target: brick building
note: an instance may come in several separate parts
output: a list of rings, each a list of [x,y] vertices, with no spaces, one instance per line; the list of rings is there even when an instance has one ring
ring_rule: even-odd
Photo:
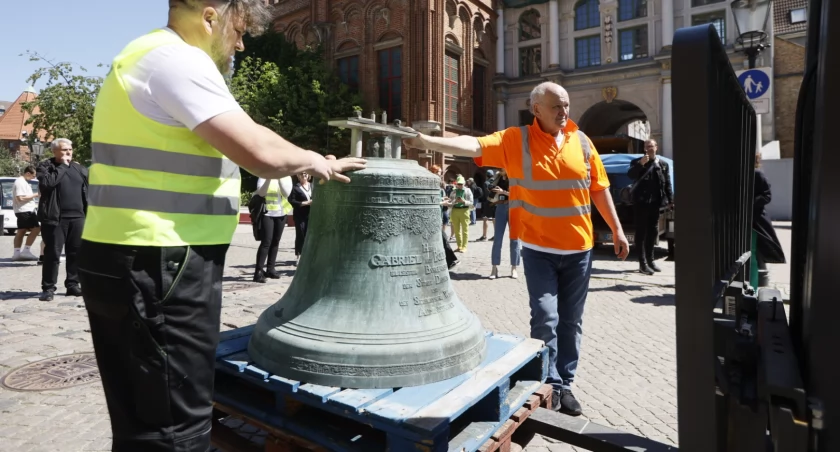
[[[29,148],[26,144],[26,140],[30,137],[33,129],[32,125],[27,125],[26,122],[30,116],[22,107],[24,103],[33,101],[37,96],[34,88],[29,87],[13,102],[11,102],[0,117],[0,149],[8,149],[8,151],[13,157],[27,161],[31,159]],[[43,139],[45,134],[41,133],[38,139]]]
[[[268,0],[275,5],[277,16],[275,28],[300,47],[310,44],[325,44],[325,56],[337,69],[341,78],[350,85],[358,87],[368,105],[386,112],[389,123],[395,119],[424,132],[446,135],[481,135],[495,130],[496,121],[492,81],[495,70],[496,18],[492,0],[294,0]],[[435,163],[443,166],[449,175],[457,173],[472,175],[476,169],[471,160],[410,149],[403,154],[426,166]]]
[[[795,111],[798,100],[800,87],[804,76],[806,32],[807,26],[807,0],[776,0],[774,4],[774,74],[774,94],[776,134],[776,138],[779,142],[780,158],[794,158]]]

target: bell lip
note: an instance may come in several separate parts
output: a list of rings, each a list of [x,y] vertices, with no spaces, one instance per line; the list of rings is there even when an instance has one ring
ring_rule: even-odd
[[[424,371],[402,375],[356,376],[329,374],[293,369],[287,367],[279,368],[276,362],[263,359],[259,351],[249,343],[248,352],[252,361],[260,365],[262,369],[274,375],[299,382],[303,384],[309,384],[350,389],[385,389],[420,386],[439,382],[465,374],[477,368],[485,359],[487,355],[487,343],[486,336],[482,335],[479,343],[474,346],[479,348],[478,352],[469,358],[447,367],[430,371]],[[392,366],[379,366],[384,368],[397,366],[396,364]]]
[[[467,310],[469,316],[462,329],[455,333],[432,340],[417,342],[424,347],[412,350],[415,362],[405,362],[405,356],[398,353],[400,344],[393,346],[383,344],[369,345],[350,344],[319,341],[288,336],[282,331],[274,331],[276,335],[269,334],[275,329],[261,330],[259,321],[255,327],[248,344],[250,359],[264,370],[280,377],[317,385],[359,389],[374,389],[423,385],[452,378],[470,371],[479,366],[487,354],[487,333],[476,315]],[[350,375],[341,373],[339,369],[349,367],[367,367],[382,370],[378,375]],[[451,365],[432,370],[423,368],[459,355],[465,357]],[[336,368],[333,372],[313,371],[292,367],[292,360],[323,369]],[[398,375],[388,375],[387,369],[411,366],[417,370]],[[375,364],[362,366],[340,357],[353,356],[358,363],[367,360]],[[274,355],[274,351],[279,349],[283,352]],[[265,354],[272,354],[274,358],[267,358]],[[265,340],[273,342],[270,346]],[[320,357],[316,361],[312,356]]]

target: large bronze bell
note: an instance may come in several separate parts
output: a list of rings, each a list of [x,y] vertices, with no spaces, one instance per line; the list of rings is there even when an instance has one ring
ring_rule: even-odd
[[[332,182],[316,186],[308,231],[297,272],[286,293],[277,303],[262,313],[255,327],[248,349],[251,358],[264,369],[282,377],[320,385],[351,388],[386,388],[420,385],[451,378],[475,368],[485,356],[485,334],[478,318],[463,305],[451,286],[442,243],[439,178],[413,161],[393,158],[371,158],[365,170],[350,174],[351,184]]]

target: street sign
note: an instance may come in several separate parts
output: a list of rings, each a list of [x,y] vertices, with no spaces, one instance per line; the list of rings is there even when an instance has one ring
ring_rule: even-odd
[[[766,114],[770,113],[772,97],[772,69],[768,67],[759,68],[736,72],[739,82],[754,108],[758,114]]]

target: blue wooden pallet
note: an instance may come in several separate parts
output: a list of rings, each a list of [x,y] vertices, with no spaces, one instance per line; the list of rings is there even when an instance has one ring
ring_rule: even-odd
[[[264,371],[249,358],[247,347],[253,326],[223,332],[216,354],[216,380],[214,400],[221,411],[228,409],[246,417],[280,430],[287,431],[332,450],[343,452],[358,451],[476,451],[540,387],[547,377],[549,352],[542,342],[509,335],[487,333],[487,353],[483,362],[474,370],[447,380],[422,386],[386,389],[347,389],[309,384],[284,378]]]

